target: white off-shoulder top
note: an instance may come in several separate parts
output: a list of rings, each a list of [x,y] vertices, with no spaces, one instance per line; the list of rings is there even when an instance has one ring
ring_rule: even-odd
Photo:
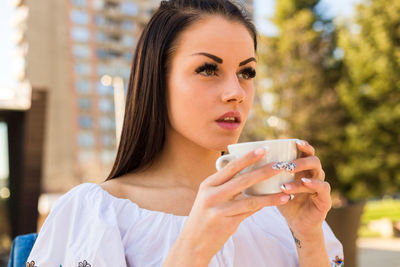
[[[44,267],[90,267],[121,267],[125,266],[136,267],[144,267],[161,266],[179,235],[188,216],[178,216],[158,211],[154,211],[141,208],[130,200],[114,197],[97,184],[86,183],[77,186],[58,199],[42,227],[35,244],[29,256],[27,266]],[[290,267],[299,265],[296,246],[287,223],[276,207],[266,207],[244,220],[233,235],[228,240],[221,249],[212,259],[208,266],[217,267]],[[327,250],[333,266],[340,266],[343,259],[342,245],[336,238],[325,221],[323,227]]]

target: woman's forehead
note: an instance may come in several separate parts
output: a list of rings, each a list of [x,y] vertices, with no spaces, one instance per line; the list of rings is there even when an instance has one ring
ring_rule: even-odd
[[[238,22],[225,19],[219,16],[209,16],[195,23],[189,27],[182,33],[178,39],[178,43],[176,51],[179,56],[184,56],[186,57],[197,53],[207,53],[217,55],[222,58],[236,56],[241,58],[244,57],[254,57],[254,42],[249,32],[245,26]]]

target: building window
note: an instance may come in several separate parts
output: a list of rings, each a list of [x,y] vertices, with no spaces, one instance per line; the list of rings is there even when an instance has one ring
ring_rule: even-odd
[[[113,118],[109,117],[101,117],[100,120],[100,125],[101,129],[106,131],[110,130],[114,130],[115,128],[115,122]]]
[[[114,94],[114,90],[112,86],[106,86],[101,83],[102,82],[98,82],[97,85],[97,91],[100,95],[104,96],[108,95],[112,95]]]
[[[87,80],[78,80],[76,83],[76,87],[78,92],[81,93],[85,94],[90,93],[91,85],[91,83]]]
[[[83,147],[93,147],[95,143],[94,137],[92,133],[81,132],[78,136],[78,144]]]
[[[100,49],[98,49],[96,55],[97,53],[97,57],[100,59],[104,59],[103,60],[110,58],[110,54],[108,50]]]
[[[113,150],[104,150],[101,152],[100,159],[102,164],[106,164],[106,165],[114,162],[116,156],[116,152]]]
[[[101,43],[114,42],[119,42],[121,38],[120,35],[116,34],[109,34],[102,32],[97,32],[96,35],[96,41]]]
[[[71,36],[74,41],[81,42],[85,42],[89,41],[90,37],[90,33],[88,29],[81,27],[73,27],[71,30]]]
[[[87,5],[87,1],[85,0],[71,0],[72,4],[79,7],[85,7]]]
[[[135,24],[133,22],[126,20],[124,21],[122,21],[121,26],[122,29],[128,31],[133,31],[135,28]]]
[[[124,53],[124,56],[125,60],[129,62],[130,64],[132,62],[133,58],[133,53],[131,53],[127,52],[129,53]]]
[[[106,42],[107,40],[108,42],[107,36],[102,32],[96,32],[96,41],[102,43]]]
[[[122,2],[120,6],[121,12],[125,14],[133,16],[138,14],[138,8],[137,4],[129,2]]]
[[[89,16],[87,12],[79,10],[73,10],[72,12],[71,10],[70,17],[71,21],[76,24],[81,24],[85,25],[89,23]]]
[[[115,147],[116,143],[115,142],[115,136],[113,135],[102,135],[101,142],[102,142],[102,146],[107,147]]]
[[[103,9],[104,5],[104,0],[92,0],[92,5],[94,9],[98,10]]]
[[[105,17],[101,15],[95,15],[95,19],[94,20],[96,25],[99,26],[111,28],[115,29],[119,29],[121,26],[121,21],[118,19],[111,18],[109,17]]]
[[[122,67],[120,68],[119,69],[119,75],[123,77],[125,80],[129,80],[130,73],[131,69],[130,67]]]
[[[100,77],[107,74],[108,75],[114,76],[118,75],[118,68],[115,67],[115,66],[104,64],[98,64],[97,69],[97,75]]]
[[[91,105],[90,99],[86,98],[80,98],[79,101],[79,108],[85,110],[90,109]]]
[[[86,59],[90,57],[91,51],[89,47],[85,45],[74,45],[73,48],[73,53],[74,57],[79,58],[84,58]]]
[[[76,63],[75,66],[75,71],[77,75],[90,75],[91,68],[89,64],[87,63]]]
[[[93,121],[91,117],[86,115],[81,115],[79,118],[79,124],[81,128],[91,129],[93,126]]]
[[[130,47],[134,47],[135,43],[135,38],[133,36],[125,35],[124,35],[122,39],[122,42],[125,46]]]
[[[100,15],[95,15],[94,20],[96,25],[99,26],[105,26],[106,22],[106,20],[104,16]]]
[[[99,100],[99,109],[104,113],[110,113],[114,111],[114,102],[109,99],[104,99],[106,98]]]

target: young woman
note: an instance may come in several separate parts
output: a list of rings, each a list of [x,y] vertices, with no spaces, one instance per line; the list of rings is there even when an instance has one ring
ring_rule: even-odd
[[[255,28],[243,11],[227,0],[164,0],[144,30],[136,48],[129,85],[123,130],[115,164],[108,179],[100,185],[88,183],[77,186],[58,200],[40,232],[36,243],[29,257],[27,266],[199,266],[317,266],[340,266],[339,261],[343,258],[342,247],[324,220],[331,204],[329,183],[324,182],[324,173],[311,145],[302,140],[297,145],[303,156],[295,162],[296,181],[285,185],[282,193],[264,196],[245,196],[241,193],[244,189],[281,171],[273,167],[274,163],[248,173],[234,176],[243,169],[261,159],[266,151],[257,150],[229,164],[220,171],[215,171],[215,162],[228,145],[237,142],[252,106],[257,46]]]

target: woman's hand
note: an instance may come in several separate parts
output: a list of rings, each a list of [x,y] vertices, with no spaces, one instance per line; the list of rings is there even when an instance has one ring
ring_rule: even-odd
[[[289,226],[296,236],[305,239],[311,239],[320,234],[322,230],[322,224],[327,214],[331,207],[330,188],[329,183],[325,182],[325,174],[323,170],[319,159],[315,155],[315,149],[305,141],[301,141],[296,145],[301,152],[301,157],[293,162],[297,163],[294,172],[296,172],[295,181],[282,186],[282,191],[288,194],[295,194],[294,199],[285,205],[279,207],[280,212],[285,218]]]
[[[206,179],[201,183],[198,193],[191,211],[179,237],[172,249],[165,262],[164,266],[183,266],[207,266],[212,257],[221,249],[223,245],[236,230],[240,223],[246,218],[266,206],[279,206],[288,202],[290,198],[289,194],[281,193],[264,196],[253,196],[245,197],[242,193],[245,189],[261,181],[280,173],[283,170],[276,170],[272,168],[274,163],[268,164],[256,170],[235,176],[247,167],[255,163],[264,157],[265,151],[261,148],[242,157],[231,162],[219,171]],[[188,261],[184,259],[185,255]]]

